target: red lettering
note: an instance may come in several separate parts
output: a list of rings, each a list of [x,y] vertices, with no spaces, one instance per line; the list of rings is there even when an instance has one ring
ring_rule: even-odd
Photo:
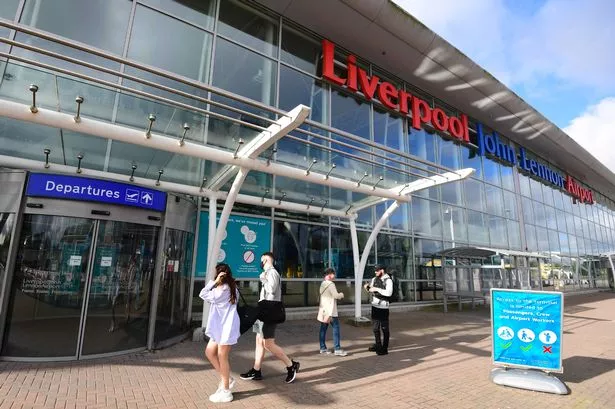
[[[594,204],[593,193],[590,189],[588,192],[588,203],[593,204]]]
[[[444,131],[448,129],[449,123],[449,119],[442,109],[438,108],[437,108],[432,111],[432,119],[431,121],[433,125],[437,130]]]
[[[449,119],[449,123],[448,130],[450,134],[459,139],[463,139],[464,137],[464,130],[462,122],[456,117],[450,117]]]
[[[574,182],[573,182],[572,178],[568,175],[566,177],[566,183],[565,188],[568,192],[573,193],[573,190],[572,190]]]
[[[347,75],[347,80],[346,85],[348,89],[356,93],[358,89],[357,82],[357,74],[356,57],[350,54],[347,58],[347,68],[348,66]]]
[[[323,50],[322,75],[323,79],[330,81],[335,84],[340,86],[345,84],[346,80],[339,77],[335,74],[334,69],[334,65],[335,45],[331,42],[323,38],[322,44]]]
[[[431,122],[431,110],[427,102],[416,97],[412,97],[412,124],[415,129],[421,129],[422,123],[426,123]],[[423,112],[421,115],[421,109],[422,108]]]
[[[387,82],[382,82],[378,88],[378,97],[382,104],[388,108],[394,110],[397,108],[397,103],[390,99],[398,97],[398,90],[391,84]]]
[[[470,142],[469,133],[468,119],[467,115],[466,115],[462,113],[460,116],[461,116],[461,120],[463,127],[463,140],[468,143]]]
[[[377,85],[378,87],[379,78],[375,75],[370,78],[369,79],[365,70],[358,68],[359,77],[359,81],[361,89],[366,99],[371,100],[375,93]]]
[[[399,90],[399,109],[401,113],[407,115],[409,111],[408,108],[410,101],[411,103],[412,95],[408,93],[403,90]]]

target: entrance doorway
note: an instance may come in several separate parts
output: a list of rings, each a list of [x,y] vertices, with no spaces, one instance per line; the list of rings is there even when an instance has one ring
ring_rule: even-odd
[[[152,286],[154,278],[160,220],[150,212],[106,206],[110,210],[92,210],[88,215],[94,217],[75,217],[70,208],[76,207],[74,202],[59,214],[43,214],[39,211],[25,212],[10,292],[2,354],[7,357],[77,359],[146,348]],[[80,213],[91,209],[87,204],[81,203]],[[61,210],[61,205],[55,203],[51,207]]]

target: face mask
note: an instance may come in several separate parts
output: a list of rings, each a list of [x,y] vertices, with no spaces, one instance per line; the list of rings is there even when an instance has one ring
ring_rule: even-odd
[[[261,269],[265,269],[264,268],[265,263],[262,261],[261,260],[260,265]]]

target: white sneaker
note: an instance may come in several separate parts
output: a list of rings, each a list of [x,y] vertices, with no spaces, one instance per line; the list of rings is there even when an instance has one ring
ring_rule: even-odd
[[[214,403],[223,403],[230,402],[233,400],[233,396],[230,390],[219,389],[218,391],[217,391],[213,394],[209,396],[209,400]]]
[[[347,356],[348,354],[347,352],[341,349],[337,350],[335,350],[334,355],[337,356]]]
[[[328,355],[332,353],[327,349],[322,349],[324,350],[320,350],[320,354],[324,354]]]

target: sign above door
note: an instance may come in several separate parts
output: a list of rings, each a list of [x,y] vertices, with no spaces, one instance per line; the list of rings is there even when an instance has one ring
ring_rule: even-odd
[[[30,173],[26,190],[26,196],[53,198],[97,202],[135,207],[156,211],[164,212],[166,208],[166,193],[148,188],[127,184],[83,177],[37,173]]]

